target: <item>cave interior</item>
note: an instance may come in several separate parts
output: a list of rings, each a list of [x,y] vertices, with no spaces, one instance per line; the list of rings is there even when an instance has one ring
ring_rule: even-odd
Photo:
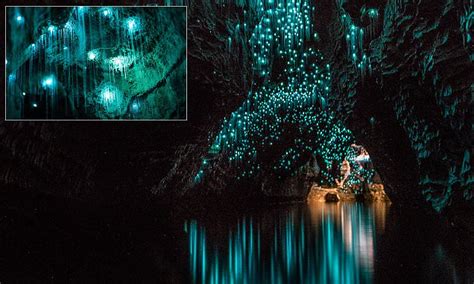
[[[64,118],[85,118],[116,119],[187,116],[187,121],[173,122],[41,122],[1,121],[0,126],[0,184],[3,197],[0,206],[5,218],[0,227],[11,247],[7,249],[12,279],[25,272],[20,259],[36,267],[29,279],[54,276],[73,279],[94,279],[106,269],[114,272],[107,279],[155,278],[156,271],[171,282],[207,282],[206,273],[188,275],[184,266],[175,264],[188,261],[177,250],[172,232],[192,232],[194,250],[204,244],[204,230],[190,216],[222,215],[232,219],[236,213],[259,209],[272,213],[273,206],[290,202],[305,203],[314,184],[335,187],[339,174],[338,167],[346,160],[355,172],[358,154],[354,146],[361,145],[370,156],[371,170],[353,176],[367,176],[353,181],[352,191],[361,190],[361,181],[376,177],[391,202],[387,220],[397,223],[396,229],[389,230],[383,244],[378,280],[404,280],[402,273],[420,278],[418,263],[406,259],[426,248],[408,244],[400,250],[394,243],[436,235],[463,255],[451,265],[464,273],[458,281],[472,281],[474,240],[472,103],[474,86],[474,42],[474,5],[472,0],[415,1],[411,0],[364,1],[356,0],[274,0],[252,1],[167,0],[157,1],[122,1],[124,5],[185,5],[188,19],[169,20],[172,24],[148,24],[147,40],[141,41],[140,31],[130,33],[130,13],[144,19],[157,16],[145,9],[112,7],[96,8],[95,14],[76,8],[61,11],[47,10],[48,17],[35,16],[22,8],[6,10],[7,28],[17,32],[7,43],[5,81],[7,96],[6,118],[39,118],[50,105],[44,101],[37,112],[34,100],[53,92],[63,97],[69,87],[80,94],[99,90],[96,101],[85,107],[84,97],[70,102],[56,114]],[[86,12],[89,25],[108,17],[109,13],[116,15],[125,25],[111,25],[123,31],[117,33],[126,46],[135,40],[143,45],[136,62],[118,69],[110,65],[114,58],[125,56],[121,47],[113,47],[117,39],[112,37],[97,45],[90,40],[87,47],[58,45],[48,41],[64,29],[48,29],[65,25],[71,15],[76,17]],[[42,240],[53,234],[59,245],[49,244],[44,250],[66,249],[64,254],[55,254],[41,266],[42,250],[29,259],[25,251],[35,239],[24,234],[32,234]],[[136,246],[132,257],[115,251],[119,264],[109,260],[112,244],[124,248],[132,238],[147,241]],[[66,245],[75,233],[89,248],[72,262],[77,268],[55,263],[68,260],[82,245]],[[108,105],[112,110],[103,107],[100,89],[109,92],[114,87],[120,95],[120,103]],[[51,78],[51,64],[41,59],[47,52],[67,70]],[[44,34],[44,49],[25,57],[17,51],[32,52],[31,44]],[[75,67],[82,82],[63,83]],[[96,256],[103,262],[96,271],[84,263]],[[251,220],[236,224],[235,241]],[[143,266],[130,268],[130,263],[152,254],[153,258],[140,261]],[[154,49],[157,45],[168,58],[157,60]],[[151,231],[163,246],[154,246],[147,236]],[[38,27],[29,33],[17,33],[27,25]],[[106,76],[116,76],[113,87],[104,82]],[[148,61],[164,63],[159,67],[146,65]],[[405,267],[399,268],[398,258],[408,261]],[[262,217],[262,224],[269,224],[270,215]],[[158,9],[159,17],[172,17]],[[187,103],[183,94],[187,77]],[[130,274],[125,276],[122,266],[128,267]],[[134,104],[149,111],[136,111]],[[207,270],[195,263],[193,269]],[[57,80],[59,88],[49,89]],[[226,226],[216,221],[213,226]]]
[[[6,14],[7,45],[6,50],[6,68],[8,74],[6,119],[186,119],[186,15],[184,7],[153,8],[146,9],[129,7],[68,7],[7,7]]]

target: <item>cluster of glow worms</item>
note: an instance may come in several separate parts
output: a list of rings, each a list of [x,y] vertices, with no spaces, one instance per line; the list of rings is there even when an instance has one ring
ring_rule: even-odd
[[[321,173],[327,181],[333,181],[335,177],[328,169],[333,161],[341,162],[349,152],[353,136],[326,108],[331,79],[329,65],[323,66],[321,53],[305,44],[317,38],[317,34],[313,31],[312,20],[314,9],[307,0],[295,1],[279,1],[270,0],[256,2],[252,4],[236,2],[247,9],[243,11],[247,19],[254,15],[258,20],[253,29],[249,29],[247,22],[239,23],[229,32],[228,47],[232,48],[232,39],[239,37],[247,39],[251,54],[255,78],[264,78],[264,82],[255,91],[251,91],[242,106],[223,121],[221,129],[214,139],[209,150],[208,156],[204,157],[200,168],[194,179],[196,183],[201,182],[212,163],[213,157],[223,153],[239,174],[238,178],[255,176],[270,163],[271,170],[280,177],[292,174],[302,165],[307,154],[320,156],[326,164]],[[276,58],[286,61],[286,66],[280,75],[278,84],[270,79],[272,62]],[[269,161],[260,157],[267,157],[266,152],[275,151],[276,145],[282,144],[286,147],[277,161]],[[349,41],[354,42],[363,40],[358,38],[354,27],[349,34]],[[356,64],[360,66],[370,65],[365,55],[361,55],[361,60],[367,60]],[[352,44],[349,46],[351,54],[363,48]],[[289,138],[289,132],[296,130],[297,134]],[[368,11],[369,15],[374,16],[375,11]],[[352,58],[358,61],[358,54]]]
[[[44,29],[38,40],[31,44],[25,51],[26,56],[30,62],[29,69],[21,66],[8,76],[9,93],[19,93],[24,97],[30,93],[33,97],[29,99],[32,108],[38,107],[40,102],[44,102],[47,112],[54,112],[58,106],[55,97],[59,86],[65,86],[69,91],[76,108],[79,108],[80,97],[88,98],[83,103],[91,100],[99,103],[106,111],[115,110],[123,103],[121,91],[114,84],[117,74],[126,78],[128,69],[141,56],[131,56],[137,52],[141,52],[140,45],[141,41],[138,33],[142,30],[142,19],[138,16],[127,16],[118,9],[109,7],[101,8],[93,8],[82,6],[73,8],[67,22],[62,27],[49,23]],[[125,45],[128,52],[112,57],[103,48],[93,48],[87,43],[91,27],[86,23],[96,19],[99,23],[106,25],[116,25],[117,41]],[[101,64],[109,68],[104,80],[95,85],[90,85],[87,80],[88,69],[95,70],[93,74],[100,70]],[[13,29],[22,29],[27,19],[19,11],[14,14]],[[44,74],[38,83],[31,80],[27,74]],[[55,63],[56,58],[61,58],[65,70],[58,70]],[[17,65],[23,64],[14,60],[5,60],[6,64]],[[134,104],[131,109],[136,112],[140,108],[140,104]],[[39,95],[44,92],[52,99],[45,99]],[[63,76],[61,82],[57,71],[62,72]],[[77,78],[77,74],[82,74],[82,79]],[[88,92],[92,92],[93,97],[88,96]]]
[[[379,16],[378,10],[374,8],[366,8],[365,5],[361,11],[362,16],[369,19],[369,25],[366,27],[358,27],[353,21],[349,14],[347,14],[343,7],[344,0],[338,0],[337,2],[339,14],[345,33],[347,52],[348,57],[363,78],[367,72],[372,73],[372,64],[369,56],[364,47],[364,39],[366,36],[373,37],[376,31],[377,20]]]

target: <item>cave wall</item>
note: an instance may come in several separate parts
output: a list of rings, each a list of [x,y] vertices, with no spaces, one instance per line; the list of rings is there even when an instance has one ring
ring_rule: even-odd
[[[330,106],[368,150],[392,200],[410,204],[421,204],[429,198],[436,209],[445,206],[447,196],[457,204],[469,204],[469,184],[472,180],[472,168],[462,166],[468,152],[466,166],[472,159],[472,83],[473,79],[472,58],[472,42],[467,41],[466,21],[462,18],[466,13],[466,1],[389,1],[382,3],[368,3],[378,9],[379,13],[374,34],[362,41],[366,52],[372,63],[372,72],[362,74],[348,57],[345,37],[346,29],[340,17],[340,8],[336,1],[324,0],[315,2],[320,15],[315,21],[320,39],[316,44],[323,53],[333,72],[333,94],[329,102]],[[107,124],[79,123],[1,122],[0,127],[2,160],[0,180],[3,185],[75,198],[130,203],[168,198],[175,199],[193,195],[196,191],[225,193],[232,175],[225,167],[217,168],[212,180],[202,188],[193,189],[193,179],[222,120],[241,104],[249,89],[250,67],[245,49],[228,52],[227,43],[229,26],[243,14],[241,9],[223,9],[212,1],[191,1],[188,10],[188,81],[188,123],[113,123]],[[356,23],[363,25],[358,14],[364,1],[344,1],[343,7]],[[254,188],[261,189],[261,184],[256,183]]]
[[[0,188],[24,191],[32,194],[41,193],[102,204],[125,204],[141,206],[151,200],[177,199],[190,189],[194,174],[198,170],[201,157],[206,153],[210,135],[217,130],[221,120],[235,109],[245,97],[248,86],[242,79],[243,75],[249,72],[248,67],[243,65],[245,54],[236,55],[225,52],[227,39],[225,34],[227,21],[217,13],[208,13],[219,8],[211,1],[204,1],[188,6],[188,122],[110,122],[106,123],[88,122],[8,122],[1,120],[0,125],[0,151],[1,155],[0,176]],[[4,117],[4,100],[0,100],[1,113]],[[227,14],[228,19],[237,17],[238,12]],[[125,5],[150,3],[141,3],[122,1]],[[103,4],[118,4],[112,1],[103,1]],[[77,1],[77,4],[91,4],[86,1]],[[5,43],[5,34],[0,37]]]
[[[388,194],[395,202],[413,206],[423,206],[428,203],[438,212],[454,204],[472,205],[472,170],[470,165],[472,160],[472,83],[474,74],[472,70],[472,41],[467,40],[472,32],[472,26],[467,20],[473,8],[467,1],[399,1],[372,2],[360,1],[314,1],[318,13],[315,19],[316,30],[321,38],[315,44],[323,53],[332,71],[333,84],[329,107],[352,131],[359,142],[366,146],[386,186]],[[211,180],[206,187],[211,192],[215,186],[235,187],[235,181],[228,181],[234,177],[222,163],[218,164],[209,174]],[[357,38],[358,54],[366,61],[354,61],[348,53],[349,35],[348,22],[364,31],[365,35]],[[377,18],[368,21],[363,11],[377,10]],[[262,177],[255,177],[254,190],[261,190]],[[226,14],[221,11],[209,10],[208,14],[217,13]],[[275,196],[279,189],[275,188]]]
[[[388,194],[395,199],[429,200],[437,211],[446,207],[452,199],[458,202],[469,201],[472,194],[472,170],[469,166],[472,160],[472,101],[474,73],[472,66],[473,50],[472,42],[466,42],[467,33],[472,32],[472,25],[467,32],[462,28],[463,18],[473,6],[466,1],[448,1],[387,1],[383,4],[358,1],[344,1],[343,11],[335,5],[331,18],[338,19],[342,13],[350,14],[354,23],[361,24],[363,5],[378,9],[379,13],[374,34],[368,35],[363,40],[364,49],[372,64],[372,73],[364,74],[352,63],[346,51],[345,31],[341,21],[334,21],[322,34],[323,48],[334,70],[334,96],[331,101],[335,110],[367,148],[387,187]],[[334,5],[331,1],[323,1],[322,7]]]

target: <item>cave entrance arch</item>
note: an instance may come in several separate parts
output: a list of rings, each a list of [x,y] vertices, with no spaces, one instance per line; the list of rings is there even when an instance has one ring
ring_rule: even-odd
[[[333,160],[328,163],[318,155],[312,155],[307,163],[303,166],[302,177],[307,180],[309,189],[307,198],[308,202],[317,201],[347,201],[356,200],[379,201],[390,201],[384,190],[383,182],[373,163],[369,153],[363,145],[352,143],[347,153],[341,161]]]

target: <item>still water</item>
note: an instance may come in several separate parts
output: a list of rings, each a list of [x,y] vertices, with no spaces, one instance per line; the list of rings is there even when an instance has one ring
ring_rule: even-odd
[[[474,283],[474,261],[468,250],[458,248],[456,240],[442,224],[439,217],[431,218],[417,210],[409,211],[384,203],[360,203],[268,205],[242,211],[216,210],[194,215],[171,215],[167,218],[156,218],[156,215],[136,214],[126,218],[118,214],[102,215],[102,211],[78,215],[79,209],[68,211],[64,203],[44,200],[26,202],[18,197],[18,205],[34,213],[24,214],[0,203],[0,283],[225,283],[470,283]]]
[[[261,212],[244,215],[231,222],[217,218],[201,221],[190,219],[185,222],[184,229],[188,237],[189,261],[189,270],[191,281],[195,283],[365,283],[423,279],[429,282],[444,283],[461,283],[472,278],[472,271],[457,271],[453,262],[440,245],[430,241],[421,241],[417,244],[420,235],[414,232],[412,241],[410,235],[399,239],[383,241],[390,205],[380,202],[371,204],[355,203],[319,203],[281,208],[272,208]],[[380,241],[385,248],[381,253],[377,252]],[[395,228],[395,235],[399,236]]]

